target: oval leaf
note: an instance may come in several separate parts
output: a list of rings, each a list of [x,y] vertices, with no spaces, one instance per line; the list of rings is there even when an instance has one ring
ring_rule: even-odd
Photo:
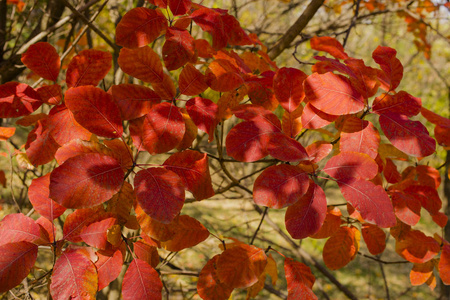
[[[161,98],[156,92],[149,88],[144,86],[132,84],[121,84],[117,85],[113,85],[110,90],[110,92],[120,111],[123,120],[129,120],[138,118],[148,113],[154,105],[160,103]]]
[[[14,82],[7,82],[7,83],[0,85],[0,118],[15,118],[29,115],[40,107],[43,103],[39,95],[36,91],[26,84],[22,83]]]
[[[273,80],[273,89],[276,96],[280,104],[287,112],[291,113],[298,107],[305,97],[305,93],[303,89],[303,81],[308,77],[305,73],[297,69],[293,68],[286,68],[284,67],[278,70]]]
[[[143,81],[153,83],[158,82],[162,82],[164,77],[163,69],[162,64],[158,55],[153,50],[153,49],[145,45],[144,47],[133,49],[122,48],[119,54],[118,63],[121,68],[125,73]]]
[[[228,300],[233,290],[233,288],[222,282],[218,278],[216,272],[216,266],[219,255],[216,255],[208,261],[201,271],[199,275],[197,286],[197,291],[200,297],[205,300]]]
[[[208,87],[205,76],[191,64],[187,63],[181,72],[179,78],[179,84],[180,94],[191,96],[197,95],[205,91]]]
[[[209,235],[209,231],[197,220],[187,215],[182,215],[176,219],[176,223],[174,224],[176,231],[174,237],[166,242],[162,242],[161,246],[167,250],[173,252],[177,252],[187,248],[190,248],[204,241]]]
[[[32,45],[28,48],[26,52],[22,54],[21,60],[24,64],[26,66],[36,74],[42,78],[56,82],[59,72],[61,63],[59,56],[55,48],[50,44],[46,42],[39,42]]]
[[[88,85],[97,86],[102,79],[104,78],[111,68],[112,64],[112,56],[109,52],[91,49],[81,50],[81,52],[72,58],[67,68],[66,77],[66,81],[68,88]]]
[[[338,179],[353,178],[366,179],[368,180],[374,178],[378,173],[378,166],[375,161],[366,154],[355,152],[344,152],[332,157],[326,164],[323,171],[332,177]]]
[[[49,173],[41,177],[33,179],[28,191],[29,199],[33,206],[36,211],[44,217],[50,220],[54,220],[63,214],[66,210],[66,208],[60,205],[53,200],[49,197],[50,189],[49,191],[50,179],[50,173]]]
[[[285,258],[284,264],[284,268],[286,276],[287,285],[288,293],[288,299],[303,299],[307,300],[314,299],[318,299],[316,295],[313,293],[312,288],[315,282],[315,278],[311,271],[309,267],[302,263],[297,262],[290,258]]]
[[[119,163],[114,158],[96,153],[89,153],[70,158],[64,164],[53,170],[50,179],[50,197],[63,206],[67,208],[88,208],[102,203],[110,199],[113,195],[119,191],[122,185],[124,173]]]
[[[336,270],[346,266],[349,262],[353,260],[359,249],[359,245],[360,233],[356,228],[352,226],[353,227],[342,227],[332,236],[328,239],[324,246],[323,251],[323,259],[325,264],[329,269]]]
[[[122,295],[125,300],[135,300],[162,299],[162,294],[161,294],[163,285],[156,270],[152,268],[149,264],[142,260],[135,258],[130,264],[128,269],[125,274],[122,285]]]
[[[164,168],[149,168],[139,171],[136,175],[134,180],[137,199],[144,212],[158,221],[166,224],[170,223],[179,213],[184,203],[185,197],[184,186],[179,176],[175,173]]]
[[[298,167],[290,165],[282,164],[283,165],[272,166],[266,169],[259,175],[254,184],[253,191],[253,198],[256,204],[273,208],[282,208],[293,204],[299,200],[308,191],[309,183],[308,177],[306,173]]]

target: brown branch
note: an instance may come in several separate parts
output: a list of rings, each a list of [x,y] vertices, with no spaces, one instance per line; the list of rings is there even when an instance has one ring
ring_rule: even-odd
[[[354,13],[354,17],[353,17],[350,25],[348,29],[347,30],[346,34],[343,41],[343,47],[345,48],[347,42],[352,28],[356,26],[356,22],[358,17],[360,5],[361,0],[357,0],[356,5],[355,11]]]
[[[380,263],[388,265],[389,264],[400,264],[411,263],[408,261],[385,261],[369,255],[363,253],[359,251],[358,250],[358,254],[369,259],[376,261]]]
[[[301,32],[306,26],[322,5],[325,0],[312,0],[305,10],[297,20],[288,30],[274,46],[270,49],[268,53],[270,58],[274,59],[280,55],[287,47],[289,47],[292,42]]]

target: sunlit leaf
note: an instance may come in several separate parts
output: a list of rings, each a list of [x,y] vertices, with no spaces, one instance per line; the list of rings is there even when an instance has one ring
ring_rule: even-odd
[[[208,99],[203,98],[199,97],[195,97],[186,102],[186,108],[189,115],[198,128],[204,132],[208,133],[210,142],[214,139],[214,131],[218,122],[219,124],[218,115],[219,109],[217,104]]]
[[[410,117],[414,116],[421,112],[422,104],[421,99],[414,97],[405,91],[401,91],[393,95],[388,94],[384,94],[376,98],[372,107],[374,112],[380,115],[387,112],[401,114]]]
[[[119,54],[118,61],[119,65],[123,71],[125,73],[143,81],[152,83],[157,82],[162,82],[164,73],[163,72],[163,68],[159,56],[155,53],[153,49],[145,45],[144,47],[133,49],[122,48]]]
[[[98,273],[98,291],[102,290],[102,289],[110,284],[114,280],[118,277],[122,269],[123,261],[122,254],[120,250],[110,251],[98,251],[96,252],[98,259],[95,263],[96,268]]]
[[[4,217],[0,223],[0,245],[11,243],[21,242],[22,241],[32,243],[39,245],[49,243],[48,237],[44,235],[39,226],[33,219],[20,213],[15,214],[9,214]]]
[[[82,237],[81,239],[80,234],[84,227],[94,222],[101,220],[107,216],[102,206],[96,206],[96,207],[85,209],[77,209],[72,213],[68,215],[64,223],[63,233],[64,235],[63,239],[73,242],[82,242]]]
[[[53,220],[57,218],[65,212],[66,208],[60,205],[53,200],[49,197],[50,189],[49,191],[50,179],[50,173],[49,173],[41,177],[33,179],[29,188],[28,193],[29,199],[35,210],[44,217],[50,220]]]
[[[193,150],[185,150],[185,151],[173,154],[164,162],[164,166],[168,169],[176,173],[181,179],[187,190],[189,190],[198,201],[212,197],[215,194],[212,186],[207,155]]]
[[[185,131],[185,126],[183,118],[178,108],[170,103],[165,102],[154,106],[151,110],[145,117],[142,129],[142,137],[143,147],[151,154],[164,153],[174,148],[182,141]]]
[[[144,212],[142,208],[138,204],[136,208],[135,208],[137,219],[141,227],[143,232],[148,236],[154,239],[163,242],[172,239],[176,232],[176,228],[173,225],[174,221],[168,224],[162,223],[152,218]]]
[[[110,199],[113,195],[119,191],[122,185],[124,173],[117,160],[111,157],[97,153],[89,153],[76,156],[69,159],[60,166],[53,170],[50,179],[50,197],[61,205],[67,208],[88,208],[102,203]]]
[[[0,118],[15,118],[28,115],[38,109],[43,103],[39,95],[36,91],[26,84],[17,82],[7,82],[7,83],[0,85]]]
[[[341,43],[335,39],[331,37],[326,36],[320,37],[315,36],[310,40],[311,48],[318,51],[322,51],[326,52],[330,54],[334,57],[340,59],[344,59],[348,58],[348,55],[346,54],[344,49]]]
[[[332,143],[322,141],[318,141],[311,144],[305,148],[312,163],[317,163],[321,161],[324,158],[332,151],[333,147]]]
[[[386,246],[386,235],[384,231],[378,227],[374,225],[368,224],[363,224],[361,231],[363,237],[369,251],[372,255],[377,255],[383,252]]]
[[[152,42],[162,34],[167,27],[167,20],[159,9],[150,9],[142,7],[136,7],[127,12],[120,21],[116,28],[116,41],[117,45],[132,49],[133,48],[137,48],[145,46]]]
[[[319,110],[313,106],[309,103],[307,103],[304,108],[301,117],[301,122],[304,129],[316,129],[321,128],[331,123],[336,120],[338,116],[327,114]]]
[[[36,91],[39,95],[42,101],[45,103],[52,105],[57,105],[61,102],[62,98],[62,90],[60,85],[56,84],[52,85],[45,85],[41,87],[36,89]]]
[[[303,81],[308,77],[305,73],[297,69],[293,68],[280,68],[277,72],[273,80],[273,86],[274,92],[281,106],[287,111],[291,113],[298,107],[305,97],[305,93],[303,89]]]
[[[62,253],[60,257],[56,261],[51,278],[50,291],[51,294],[54,299],[94,299],[98,288],[98,281],[97,270],[95,266],[89,258],[77,251],[69,250]]]
[[[160,103],[161,98],[156,92],[149,88],[144,86],[132,84],[120,84],[118,85],[113,85],[110,90],[110,92],[120,111],[123,120],[129,120],[133,119],[138,118],[148,113],[154,105]]]
[[[306,78],[304,82],[305,93],[309,103],[319,110],[327,114],[334,115],[340,115],[356,113],[364,109],[364,99],[352,85],[348,78],[331,73],[320,74],[314,73]]]
[[[365,179],[369,180],[375,177],[378,172],[378,166],[375,161],[366,154],[362,153],[354,152],[342,152],[337,155],[333,156],[326,164],[322,171],[323,171],[332,177],[337,179],[354,178]]]
[[[50,44],[46,42],[39,42],[30,46],[25,53],[22,54],[21,60],[29,69],[42,78],[56,82],[59,72],[61,63],[59,56],[55,48]]]
[[[394,192],[392,195],[392,201],[394,208],[395,213],[397,217],[406,224],[413,226],[417,224],[420,219],[420,215],[421,205],[419,201],[412,196],[406,193]]]
[[[388,87],[391,91],[397,88],[403,77],[403,67],[400,61],[396,57],[397,51],[389,47],[379,46],[373,51],[372,56],[376,63],[379,64],[385,75],[387,80]]]
[[[422,264],[414,264],[412,269],[410,273],[410,281],[412,286],[418,286],[423,284],[426,283],[433,274],[435,263],[433,260],[431,260],[427,262]],[[442,278],[442,273],[441,276]]]
[[[37,166],[45,164],[53,160],[56,152],[59,147],[58,143],[54,139],[52,135],[52,128],[51,128],[47,118],[47,120],[39,120],[32,131],[28,134],[27,143],[25,146],[28,158],[33,165]]]
[[[102,249],[106,248],[108,243],[107,240],[107,230],[113,226],[117,221],[115,218],[109,218],[96,222],[94,222],[84,227],[80,234],[80,236],[83,240],[87,244],[96,248]]]
[[[210,33],[213,39],[213,48],[217,50],[224,48],[227,44],[227,40],[228,40],[223,21],[222,22],[221,14],[215,10],[205,7],[195,10],[189,17],[204,31]]]
[[[167,250],[173,252],[177,252],[187,248],[190,248],[204,241],[209,235],[209,231],[197,220],[187,215],[182,215],[176,219],[176,223],[174,225],[176,229],[175,234],[170,240],[161,243],[161,246]]]
[[[292,138],[295,138],[301,131],[302,127],[302,123],[301,118],[303,112],[303,108],[301,105],[291,113],[287,111],[284,112],[282,118],[282,128],[284,133]]]
[[[445,285],[450,285],[450,245],[443,245],[438,268],[441,279]]]
[[[350,116],[344,122],[342,129],[340,143],[340,152],[346,152],[350,151],[364,153],[368,155],[373,159],[377,158],[378,153],[378,149],[381,139],[377,129],[371,122],[367,121],[361,119],[356,117]]]
[[[392,227],[396,224],[396,220],[393,207],[390,198],[381,186],[377,186],[371,182],[360,179],[341,179],[337,181],[344,197],[361,215],[368,223],[376,224],[378,226],[382,228],[387,228]]]
[[[125,274],[122,285],[122,295],[125,300],[132,299],[132,300],[163,299],[161,294],[163,286],[158,274],[155,269],[151,267],[148,263],[142,260],[135,258],[130,264]]]
[[[66,92],[65,103],[68,109],[72,112],[75,119],[79,124],[93,133],[100,136],[110,138],[116,138],[121,136],[123,132],[123,128],[121,120],[119,108],[113,99],[111,95],[98,88],[91,86],[84,86],[70,89]]]
[[[92,49],[87,49],[82,51],[77,55],[72,58],[68,66],[66,74],[66,81],[68,88],[88,85],[97,86],[99,83],[106,75],[109,71],[112,65],[112,56],[109,52]]]
[[[426,236],[425,234],[418,230],[411,230],[405,234],[402,240],[397,240],[395,248],[396,252],[405,259],[413,263],[424,263],[431,260],[433,258],[439,253],[440,247],[437,241],[431,237]]]
[[[22,241],[19,242],[0,245],[0,293],[4,293],[21,283],[23,279],[25,279],[35,263],[38,251],[38,246],[29,242]]]
[[[178,214],[183,206],[185,197],[184,186],[179,176],[175,173],[164,168],[150,168],[139,171],[136,175],[134,181],[136,194],[138,202],[142,208],[150,217],[155,219],[160,222],[167,224],[171,222]]]

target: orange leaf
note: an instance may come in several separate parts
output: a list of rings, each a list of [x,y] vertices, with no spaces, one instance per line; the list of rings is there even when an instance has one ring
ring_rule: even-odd
[[[83,254],[75,250],[67,250],[58,258],[54,266],[51,278],[50,290],[51,294],[54,299],[85,299],[87,298],[94,299],[98,288],[98,279],[97,270],[94,264]]]
[[[119,54],[118,63],[121,68],[125,73],[143,81],[152,83],[157,82],[162,82],[164,74],[162,64],[158,55],[153,50],[153,49],[145,45],[144,47],[133,49],[122,48]]]
[[[284,262],[284,266],[286,277],[288,293],[288,299],[303,299],[307,300],[314,299],[318,299],[312,290],[315,280],[314,276],[311,272],[310,268],[303,263],[297,262],[290,258],[286,258]]]
[[[413,263],[424,263],[432,259],[439,253],[440,249],[438,242],[432,238],[427,236],[420,231],[416,230],[412,230],[405,234],[403,240],[397,240],[396,247],[396,252],[405,259]]]
[[[133,244],[134,250],[135,255],[136,253],[136,257],[146,262],[154,268],[159,264],[159,257],[158,252],[156,247],[143,242],[144,241],[138,241]]]
[[[133,205],[136,200],[136,196],[133,188],[131,184],[125,181],[122,186],[119,192],[112,197],[108,202],[107,211],[113,213],[116,217],[120,225],[125,225],[130,218],[130,212]]]
[[[39,42],[30,46],[25,53],[22,54],[21,60],[29,69],[42,78],[56,82],[59,72],[61,63],[59,56],[55,48],[50,44],[46,42]]]
[[[208,261],[201,271],[199,275],[197,286],[197,291],[200,297],[205,300],[228,300],[233,290],[233,288],[229,286],[225,283],[220,281],[216,273],[217,269],[217,261],[220,255],[216,255]]]
[[[87,49],[80,52],[79,54],[72,58],[68,66],[66,74],[66,81],[68,88],[88,85],[97,86],[99,83],[106,75],[109,71],[112,65],[112,55],[108,52],[92,49]]]
[[[150,237],[161,242],[166,241],[172,239],[176,232],[176,227],[172,226],[174,222],[167,224],[162,223],[152,218],[144,212],[142,208],[138,204],[135,209],[136,213],[137,219],[141,227],[143,232]]]
[[[173,252],[177,252],[187,248],[190,248],[204,241],[209,235],[209,231],[197,220],[187,215],[182,215],[174,221],[176,221],[173,225],[176,229],[175,234],[172,239],[161,243],[161,246],[167,250]]]
[[[360,232],[354,227],[353,226],[349,227],[342,227],[332,236],[328,239],[324,246],[323,251],[323,259],[326,266],[332,270],[336,270],[346,266],[349,262],[353,260],[359,249]]]
[[[130,264],[128,269],[125,274],[122,285],[122,293],[124,300],[134,300],[163,299],[161,294],[163,286],[158,273],[146,262],[142,260],[138,259],[134,259]]]
[[[346,54],[344,49],[341,43],[334,38],[325,36],[323,37],[319,37],[315,36],[310,40],[311,48],[318,51],[322,51],[326,52],[330,54],[334,57],[340,59],[344,59],[348,58],[348,55]]]
[[[159,9],[150,9],[142,7],[138,7],[130,10],[125,14],[119,23],[116,28],[116,41],[117,45],[132,49],[145,46],[152,42],[162,34],[167,27],[167,20]]]
[[[342,214],[338,207],[329,206],[331,207],[327,207],[327,213],[324,221],[322,226],[318,232],[311,236],[309,237],[319,239],[327,238],[331,236],[337,231],[338,231],[342,222],[341,218]]]
[[[206,77],[190,63],[187,63],[181,72],[179,78],[179,84],[180,94],[191,96],[197,95],[205,91],[208,87],[206,81]]]
[[[412,269],[410,273],[410,277],[411,285],[416,286],[422,285],[423,284],[427,282],[433,274],[433,272],[435,264],[434,260],[431,260],[427,262],[422,264],[414,264]],[[442,272],[441,275],[442,277]]]
[[[14,127],[0,127],[0,141],[5,141],[14,135],[16,128]]]
[[[0,246],[0,293],[4,293],[21,283],[23,279],[25,279],[35,263],[38,251],[38,246],[34,244],[24,241],[21,242],[6,244]]]
[[[362,235],[370,253],[373,255],[377,255],[383,252],[386,246],[386,235],[384,231],[378,227],[370,224],[363,224],[362,229],[361,228]]]
[[[44,103],[46,103],[50,105],[57,105],[61,102],[62,98],[62,90],[60,85],[56,84],[52,85],[45,85],[41,87],[36,89],[36,91],[39,95]]]
[[[450,245],[447,244],[443,246],[439,263],[438,268],[440,276],[444,284],[449,285],[450,285]]]
[[[217,276],[220,281],[234,288],[245,288],[251,286],[257,282],[267,263],[267,257],[263,249],[258,248],[254,246],[243,244],[239,244],[234,247],[227,249],[221,254],[217,260]]]
[[[300,132],[302,128],[301,116],[303,112],[303,108],[300,104],[294,111],[290,113],[286,110],[284,112],[282,118],[282,128],[284,133],[292,138],[295,138]]]
[[[321,161],[324,158],[332,151],[333,147],[331,143],[323,141],[318,141],[311,144],[305,148],[307,152],[310,159],[311,163],[317,163]]]
[[[420,219],[420,214],[421,206],[420,202],[411,195],[402,192],[398,192],[394,191],[391,195],[395,213],[398,219],[407,224],[413,226],[417,224]]]

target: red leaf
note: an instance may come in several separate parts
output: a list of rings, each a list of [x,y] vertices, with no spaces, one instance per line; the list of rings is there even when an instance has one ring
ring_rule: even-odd
[[[84,242],[93,247],[101,249],[106,249],[108,244],[107,237],[107,230],[117,223],[117,218],[108,218],[97,222],[94,222],[84,227],[80,234],[80,236]]]
[[[325,194],[320,186],[319,186],[312,181],[310,181],[309,187],[307,193],[300,198],[297,202],[290,206],[288,208],[285,215],[285,219],[286,229],[294,239],[303,239],[318,232],[324,223],[327,211],[327,203]]]
[[[301,197],[307,193],[309,185],[308,175],[298,167],[290,165],[282,164],[283,165],[271,166],[266,169],[259,175],[254,184],[253,191],[253,197],[256,204],[273,208],[282,208],[293,204],[298,201]]]
[[[0,85],[0,118],[15,118],[28,115],[38,109],[43,103],[38,93],[29,86],[27,84],[15,82],[7,82],[7,83]]]
[[[0,223],[0,237],[1,235],[0,245],[9,244],[7,243],[28,242],[33,243],[39,245],[49,243],[48,236],[45,236],[44,232],[40,228],[38,224],[32,219],[20,213],[15,214],[10,214],[6,215]]]
[[[130,10],[125,14],[119,23],[116,28],[116,41],[117,45],[132,49],[145,46],[152,42],[162,34],[167,27],[167,20],[160,10],[141,7],[137,7]]]
[[[233,247],[227,249],[218,257],[216,265],[217,267],[217,275],[219,280],[229,286],[235,288],[244,288],[249,287],[258,281],[259,277],[262,273],[267,263],[267,257],[263,249],[258,248],[254,246],[241,243]]]
[[[387,182],[392,184],[400,182],[402,179],[402,177],[398,171],[396,166],[391,159],[387,158],[386,159],[386,164],[384,167],[383,171],[384,177],[385,177]]]
[[[360,232],[354,227],[352,226],[350,227],[340,227],[338,231],[332,236],[328,239],[323,248],[323,259],[325,264],[329,269],[336,270],[346,266],[349,262],[353,260],[357,253],[359,249]]]
[[[138,172],[135,177],[135,189],[138,202],[144,211],[151,217],[162,223],[167,224],[171,222],[179,213],[184,203],[185,197],[184,186],[179,176],[175,173],[164,168],[148,168]]]
[[[291,113],[298,107],[305,97],[305,93],[303,89],[303,83],[307,76],[304,72],[294,68],[280,68],[277,72],[273,80],[273,89],[276,96],[281,106],[287,111]]]
[[[202,242],[209,237],[209,231],[197,220],[187,215],[181,215],[176,220],[174,225],[176,229],[175,234],[173,238],[165,242],[161,242],[161,246],[167,250],[173,252],[177,252],[187,248],[190,248]]]
[[[57,105],[61,102],[62,98],[62,93],[61,86],[57,84],[53,84],[55,85],[46,85],[36,89],[36,91],[39,95],[42,101],[50,105]]]
[[[405,259],[413,263],[424,263],[431,260],[433,258],[439,253],[440,249],[439,243],[434,239],[417,230],[412,230],[405,234],[402,240],[397,240],[396,247],[396,252]]]
[[[380,115],[384,113],[395,113],[405,115],[411,117],[417,115],[421,110],[422,106],[421,99],[413,96],[404,91],[401,91],[394,95],[384,94],[376,98],[372,107],[374,112]]]
[[[298,141],[294,139],[289,137],[283,133],[276,133],[271,136],[267,149],[270,155],[275,158],[280,160],[292,162],[298,162],[304,160],[309,160],[309,158],[305,148]]]
[[[337,181],[344,197],[361,215],[368,223],[376,224],[378,226],[382,228],[387,228],[395,226],[396,221],[391,201],[387,194],[381,186],[377,186],[371,182],[360,179],[345,179]]]
[[[109,71],[112,65],[112,55],[108,52],[92,49],[87,49],[82,51],[71,60],[68,66],[66,74],[66,82],[68,87],[75,87],[89,85],[97,86],[99,83],[106,75]]]
[[[215,128],[219,121],[218,116],[219,108],[217,104],[208,99],[203,98],[199,97],[195,97],[186,102],[186,108],[189,115],[197,127],[204,132],[208,133],[210,142],[214,139],[214,132]]]
[[[0,293],[4,293],[21,283],[23,279],[25,279],[35,263],[38,251],[38,245],[23,241],[21,242],[0,245]]]
[[[125,73],[145,82],[151,82],[149,83],[159,82],[163,82],[163,69],[162,64],[158,55],[153,50],[153,49],[145,45],[144,47],[133,49],[122,48],[119,54],[118,60],[118,64]]]
[[[318,36],[314,37],[310,40],[311,48],[318,51],[322,51],[326,52],[330,54],[334,57],[340,59],[344,59],[348,58],[348,55],[346,54],[344,49],[341,43],[335,39],[331,37],[323,36],[325,37],[316,37]]]
[[[250,45],[255,43],[252,40],[245,32],[242,28],[238,20],[233,16],[226,13],[227,14],[222,14],[221,18],[224,26],[225,33],[227,36],[228,40],[228,44],[233,45]]]
[[[370,253],[373,255],[377,255],[382,253],[384,250],[386,246],[386,235],[384,231],[378,227],[370,224],[363,224],[362,229],[361,228],[362,235]]]
[[[402,79],[403,75],[403,67],[400,61],[396,57],[397,52],[395,49],[388,47],[378,46],[372,54],[372,57],[377,64],[379,64],[385,75],[389,85],[390,85],[389,90],[395,90],[398,86]]]
[[[25,146],[28,158],[32,164],[36,166],[45,164],[49,162],[54,159],[54,156],[59,146],[51,135],[52,131],[48,124],[47,120],[41,120],[37,122],[35,129],[29,133],[26,146]]]
[[[50,197],[63,206],[67,208],[88,208],[102,203],[110,199],[113,195],[119,191],[122,185],[124,173],[117,160],[111,157],[96,153],[89,153],[70,158],[60,166],[53,170],[50,179]]]
[[[50,290],[51,294],[54,299],[94,299],[98,288],[98,280],[97,271],[95,265],[91,262],[87,256],[78,251],[69,250],[62,253],[62,254],[57,260],[54,266],[51,278]]]
[[[122,285],[122,293],[124,300],[130,299],[135,300],[162,299],[162,294],[161,294],[163,286],[158,273],[149,264],[142,260],[135,258],[130,264],[128,269],[125,274]]]
[[[427,282],[433,274],[435,264],[436,263],[432,260],[422,264],[414,264],[412,269],[410,273],[410,277],[411,285],[414,286],[418,286],[423,284]]]
[[[186,14],[190,9],[192,4],[191,0],[168,0],[168,2],[170,9],[172,12],[174,16],[178,16]]]
[[[83,127],[75,120],[72,112],[64,105],[56,106],[50,110],[48,119],[47,124],[51,131],[51,134],[55,141],[61,146],[62,146],[74,139],[89,140],[92,135],[93,134]]]
[[[166,34],[166,40],[164,44],[162,49],[162,53],[164,61],[166,67],[169,71],[178,69],[183,66],[188,62],[196,63],[196,54],[194,46],[194,39],[187,30],[174,27],[168,27]]]
[[[211,34],[213,41],[213,48],[217,50],[226,47],[228,38],[225,30],[223,21],[220,13],[215,10],[205,7],[195,10],[189,17],[203,30]]]
[[[60,205],[50,198],[49,195],[50,173],[49,173],[41,177],[33,179],[29,188],[28,194],[30,202],[31,202],[35,210],[44,217],[50,220],[54,220],[60,216],[65,212],[66,208]]]
[[[285,258],[284,264],[284,268],[286,276],[287,285],[288,293],[288,299],[303,299],[307,300],[312,299],[318,299],[316,295],[313,293],[312,288],[315,282],[315,278],[311,271],[309,267],[302,263],[297,262],[290,258]]]
[[[98,88],[91,86],[84,86],[70,89],[66,92],[65,101],[67,108],[72,112],[74,117],[79,124],[93,133],[103,137],[112,138],[116,138],[121,136],[123,132],[123,129],[119,110],[111,95]]]
[[[201,271],[199,275],[197,286],[197,291],[200,297],[205,300],[228,300],[233,290],[233,288],[222,282],[218,278],[216,272],[216,266],[219,255],[216,255],[208,261]]]
[[[159,264],[159,257],[158,252],[156,246],[153,246],[143,242],[144,241],[138,241],[133,243],[133,246],[136,257],[146,262],[154,268]]]
[[[32,45],[28,48],[26,52],[22,54],[21,60],[29,69],[42,78],[56,82],[59,72],[61,63],[60,62],[60,58],[55,48],[50,44],[46,42],[39,42]]]
[[[322,171],[323,171],[332,177],[337,179],[354,178],[361,179],[365,179],[369,180],[375,177],[378,172],[378,166],[375,161],[366,154],[355,152],[343,152],[339,154],[332,157],[326,164]]]
[[[185,125],[185,133],[182,140],[176,147],[179,151],[189,148],[197,137],[198,131],[198,129],[190,117],[185,108],[181,108],[180,111],[182,114]]]
[[[142,137],[143,147],[152,155],[160,153],[164,153],[174,148],[182,141],[185,131],[185,126],[183,118],[178,108],[170,103],[164,102],[154,106],[146,116],[143,123],[142,130]]]
[[[406,116],[393,113],[385,113],[380,116],[379,121],[381,127],[386,136],[393,145],[398,149],[409,155],[416,157],[424,157],[433,154],[436,148],[436,143],[434,139],[430,137],[426,128],[423,124],[418,121],[409,120]]]
[[[316,129],[321,128],[331,123],[336,120],[338,116],[327,114],[319,110],[309,103],[307,103],[304,108],[301,117],[301,122],[303,126],[304,129]]]
[[[420,202],[413,197],[413,196],[406,193],[398,192],[394,192],[392,195],[392,201],[394,206],[394,210],[397,218],[406,224],[413,226],[417,224],[420,219],[420,214],[421,206]]]
[[[336,207],[330,206],[331,207],[327,207],[327,213],[323,224],[319,231],[315,234],[309,237],[317,239],[327,238],[333,235],[339,229],[342,222],[341,218],[342,214],[340,210]]]
[[[319,74],[315,73],[309,76],[308,76],[304,83],[304,87],[307,99],[314,107],[325,113],[333,115],[340,115],[356,113],[364,109],[364,99],[352,85],[349,79],[343,76],[331,73]]]
[[[180,94],[191,96],[197,95],[205,91],[208,87],[206,81],[206,77],[191,64],[187,63],[183,69],[179,77],[179,84]]]
[[[363,120],[354,116],[350,116],[345,119],[342,129],[340,144],[340,152],[346,152],[350,151],[364,153],[374,159],[378,156],[378,148],[381,140],[378,131],[371,122]]]
[[[429,186],[426,186],[414,184],[406,188],[404,191],[419,200],[423,208],[424,208],[431,214],[438,213],[442,206],[442,202],[436,189]]]
[[[163,163],[165,167],[179,176],[187,190],[189,190],[198,201],[212,197],[215,194],[212,186],[207,155],[191,150],[185,150],[185,151],[173,154]]]
[[[443,117],[423,107],[421,109],[421,114],[430,122],[436,125],[439,125],[446,128],[450,128],[450,119],[446,118]]]
[[[86,141],[78,139],[75,139],[64,145],[63,147],[59,148],[55,156],[57,161],[59,165],[61,165],[70,158],[75,157],[79,155],[91,153],[96,153],[103,154],[109,156],[114,157],[114,153],[108,148],[102,144],[98,142],[90,141]]]
[[[95,263],[96,268],[98,273],[98,291],[101,290],[118,277],[122,269],[123,261],[122,254],[119,249],[114,251],[98,251],[97,253],[98,259]]]
[[[83,209],[77,209],[72,213],[68,215],[64,223],[63,234],[64,235],[63,239],[69,241],[76,243],[82,242],[82,238],[80,236],[81,230],[86,226],[105,217],[106,214],[102,206],[97,206],[93,208]]]
[[[310,158],[312,163],[317,163],[321,161],[324,158],[332,151],[333,147],[332,143],[321,141],[317,141],[306,147],[306,150]]]
[[[118,85],[113,85],[110,90],[110,92],[119,109],[121,114],[122,120],[129,120],[138,118],[148,113],[154,105],[160,103],[161,98],[156,92],[149,88],[144,86],[132,84],[120,84]]]
[[[362,95],[364,99],[368,99],[376,94],[380,85],[378,78],[378,69],[376,69],[366,66],[363,60],[351,58],[346,58],[345,62],[348,68],[345,68],[352,71],[346,74],[350,75],[350,80],[358,92]]]
[[[177,93],[176,86],[175,88],[174,82],[170,75],[163,73],[163,77],[161,82],[152,82],[152,86],[157,94],[161,97],[162,100],[168,100],[170,101],[175,100],[175,97]]]
[[[237,67],[233,65],[230,61],[223,59],[216,59],[209,64],[205,74],[206,75],[208,84],[213,90],[221,92],[227,92],[235,90],[245,83],[244,79],[241,75],[241,73]]]
[[[442,250],[438,267],[441,279],[445,285],[450,285],[450,245],[444,245],[442,249]]]

